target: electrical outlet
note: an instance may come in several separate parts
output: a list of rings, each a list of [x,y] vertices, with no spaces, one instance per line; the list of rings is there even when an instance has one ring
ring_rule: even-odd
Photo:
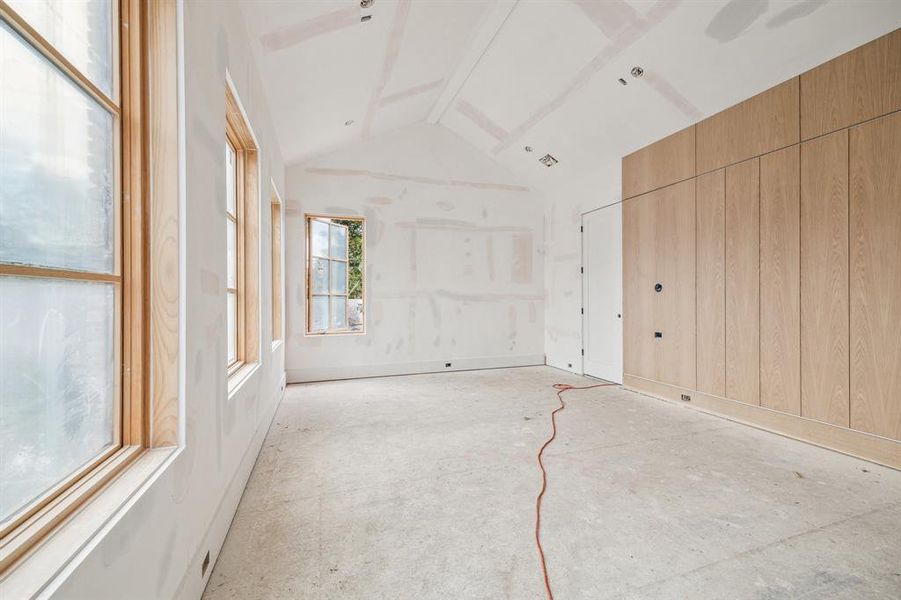
[[[681,400],[684,401],[690,401],[691,399],[691,397],[689,395],[685,394],[681,394]]]

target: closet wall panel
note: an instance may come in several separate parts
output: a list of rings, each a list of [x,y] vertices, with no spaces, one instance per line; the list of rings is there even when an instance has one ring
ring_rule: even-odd
[[[760,157],[760,402],[762,406],[797,415],[800,413],[800,147],[796,145]]]
[[[623,201],[623,255],[624,265],[629,265],[623,271],[624,372],[651,379],[655,376],[654,354],[655,350],[653,335],[654,327],[654,305],[653,288],[656,276],[655,239],[656,235],[655,198],[650,194]]]
[[[664,138],[623,158],[622,169],[622,179],[623,198],[628,198],[694,177],[695,173],[695,127],[692,126]]]
[[[726,231],[725,254],[726,310],[725,316],[726,346],[726,397],[759,406],[759,173],[759,159],[755,158],[727,168],[725,175],[725,227]]]
[[[901,113],[895,113],[850,129],[850,251],[851,267],[850,290],[851,395],[851,427],[893,439],[901,439]]]
[[[657,331],[662,332],[662,337],[654,339],[655,346],[656,380],[694,389],[696,371],[695,314],[695,180],[691,179],[662,189],[647,195],[655,198],[656,226],[656,283],[662,284],[662,291],[654,293],[655,304],[654,317]]]
[[[697,309],[696,339],[697,349],[697,390],[725,397],[725,172],[724,168],[698,177],[696,195],[696,245],[697,283],[696,287]]]
[[[850,426],[849,397],[848,208],[848,131],[841,131],[805,142],[801,146],[801,414],[806,417],[845,427]]]
[[[799,81],[796,77],[696,124],[697,170],[700,174],[770,152],[799,142]]]
[[[901,28],[811,70],[801,75],[801,123],[803,139],[808,139],[890,113],[901,109]]]
[[[623,158],[623,195],[632,206],[624,210],[625,350],[627,387],[694,406],[901,469],[901,28],[702,121]]]

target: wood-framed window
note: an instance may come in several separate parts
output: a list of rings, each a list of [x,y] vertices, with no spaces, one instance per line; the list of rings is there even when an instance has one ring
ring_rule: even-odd
[[[239,371],[243,366],[257,363],[259,355],[259,263],[258,256],[259,228],[259,201],[258,152],[256,142],[244,112],[230,83],[226,88],[226,113],[224,154],[227,274],[226,279],[226,302],[227,328],[226,367],[229,378]]]
[[[178,386],[162,380],[150,395],[148,330],[151,284],[148,216],[177,212],[177,203],[152,207],[146,183],[151,171],[158,176],[159,188],[168,192],[176,180],[177,166],[151,161],[147,150],[175,143],[175,6],[154,1],[69,2],[65,0],[0,0],[0,289],[0,490],[0,573],[17,564],[48,533],[148,447],[174,444],[174,404],[160,407],[158,432],[152,433],[149,422],[160,398]],[[163,345],[172,329],[177,340],[177,305],[156,339]],[[155,114],[155,142],[148,142],[145,132]],[[162,261],[173,261],[171,246],[156,255]],[[158,364],[164,368],[177,353],[177,349]],[[159,118],[164,106],[171,113]],[[159,231],[172,232],[170,223]],[[160,103],[161,94],[173,93]]]
[[[307,335],[358,334],[365,332],[365,278],[364,273],[365,227],[364,219],[360,217],[342,217],[319,215],[307,215],[305,219],[306,247]]]
[[[271,201],[271,238],[271,336],[273,343],[282,340],[282,298],[283,294],[282,277],[282,202],[273,183]]]

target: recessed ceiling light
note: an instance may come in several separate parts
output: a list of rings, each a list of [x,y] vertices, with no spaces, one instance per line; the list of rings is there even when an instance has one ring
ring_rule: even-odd
[[[635,66],[630,70],[631,75],[635,78],[640,78],[644,73],[644,72],[643,68],[639,66]]]
[[[344,122],[345,126],[349,126],[353,124],[355,120],[351,119]]]
[[[371,7],[374,2],[374,0],[361,0],[360,3],[360,7],[363,8],[367,8]]]
[[[530,146],[525,146],[524,149],[527,152],[533,152],[533,148]]]
[[[551,167],[555,165],[559,162],[556,158],[549,154],[545,155],[538,160],[547,167]]]

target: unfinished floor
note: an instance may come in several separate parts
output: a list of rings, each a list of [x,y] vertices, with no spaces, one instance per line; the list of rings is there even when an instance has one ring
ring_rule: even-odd
[[[552,383],[587,384],[588,380],[545,367],[537,367],[358,380],[290,386],[273,423],[203,598],[208,600],[273,598],[354,599],[543,599],[533,535],[534,505],[539,479],[534,453],[549,431],[549,412],[555,405]],[[901,473],[616,387],[568,393],[569,407],[560,415],[558,439],[548,451],[549,488],[543,511],[543,539],[556,600],[583,598],[901,598]]]

